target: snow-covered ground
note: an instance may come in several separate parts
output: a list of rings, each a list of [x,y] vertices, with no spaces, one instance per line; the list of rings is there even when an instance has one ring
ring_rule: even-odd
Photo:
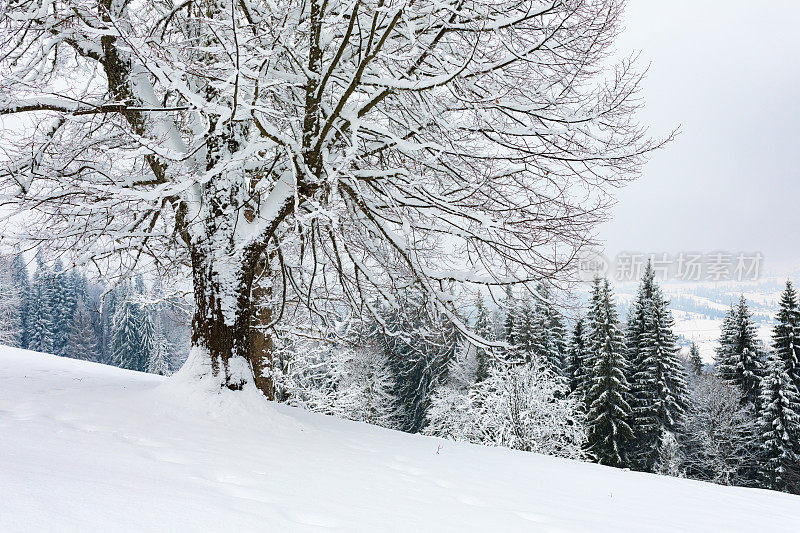
[[[0,347],[0,531],[152,530],[169,531],[558,531],[793,531],[800,522],[800,497],[762,490],[735,488],[631,472],[504,449],[483,447],[406,434],[309,413],[267,402],[254,392],[214,394],[185,375],[165,381],[158,377],[80,361]]]

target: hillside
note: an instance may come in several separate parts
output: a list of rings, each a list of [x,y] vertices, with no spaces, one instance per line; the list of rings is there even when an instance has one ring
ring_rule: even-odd
[[[770,344],[775,315],[778,310],[778,303],[787,277],[772,276],[757,280],[744,282],[684,282],[671,280],[661,281],[661,287],[665,295],[670,301],[670,308],[675,319],[675,332],[679,337],[679,342],[687,348],[690,342],[695,342],[698,346],[703,360],[707,363],[713,362],[723,319],[731,304],[737,302],[741,294],[745,297],[757,329],[758,338],[766,344]],[[639,284],[638,280],[634,282],[621,283],[616,286],[618,309],[623,320],[627,318],[629,306],[636,296]]]
[[[502,449],[463,444],[397,432],[313,414],[264,401],[254,392],[214,394],[183,375],[170,379],[6,347],[0,350],[0,531],[151,530],[380,531],[790,531],[800,522],[800,498],[762,490],[722,487],[704,483],[631,472]]]

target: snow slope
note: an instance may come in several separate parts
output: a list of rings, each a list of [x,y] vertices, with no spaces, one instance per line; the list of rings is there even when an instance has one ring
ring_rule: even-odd
[[[214,394],[185,375],[165,381],[158,377],[75,360],[0,347],[0,531],[152,530],[369,531],[791,531],[800,523],[800,498],[761,490],[734,488],[631,472],[497,448],[489,448],[415,436],[313,414],[264,401],[254,392]]]

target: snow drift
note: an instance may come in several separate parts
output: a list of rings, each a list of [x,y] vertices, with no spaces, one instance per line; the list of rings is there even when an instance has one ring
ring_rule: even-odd
[[[729,487],[626,471],[505,449],[484,447],[407,434],[318,415],[267,402],[254,391],[217,393],[192,380],[190,371],[170,379],[17,349],[0,348],[0,531],[45,530],[140,530],[385,531],[790,531],[800,522],[800,498],[781,493]]]

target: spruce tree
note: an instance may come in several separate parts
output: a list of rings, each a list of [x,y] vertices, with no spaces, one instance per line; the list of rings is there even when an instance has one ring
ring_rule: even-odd
[[[124,292],[125,296],[117,306],[117,310],[112,321],[113,330],[112,337],[112,364],[117,367],[146,372],[147,362],[143,349],[144,342],[142,329],[143,323],[138,303],[134,301],[135,295],[130,292],[130,287],[126,285]]]
[[[743,402],[749,402],[758,412],[760,392],[760,382],[764,368],[763,355],[758,347],[755,327],[745,299],[742,294],[738,303],[732,307],[724,320],[715,362],[716,370],[721,378],[739,387],[743,395]]]
[[[21,303],[21,298],[19,288],[15,282],[13,275],[13,269],[12,262],[5,257],[0,256],[0,344],[12,346],[20,346],[22,334],[22,322],[20,313]]]
[[[625,468],[629,464],[626,452],[627,446],[633,435],[629,422],[631,416],[630,389],[626,376],[628,366],[625,355],[625,345],[609,284],[607,278],[601,287],[600,280],[596,278],[589,317],[590,331],[589,338],[590,358],[593,363],[590,388],[587,395],[588,409],[588,449],[600,464]]]
[[[506,294],[503,303],[504,308],[503,327],[503,340],[510,346],[516,345],[514,337],[514,329],[515,315],[517,311],[517,302],[514,296],[512,287],[509,284],[506,288]]]
[[[762,407],[759,422],[762,441],[762,452],[761,475],[765,487],[777,490],[797,492],[799,471],[798,462],[798,453],[800,453],[800,396],[797,389],[791,379],[783,360],[773,352],[769,357],[761,397]]]
[[[566,330],[563,317],[560,311],[552,307],[552,312],[549,317],[549,327],[553,341],[553,347],[551,363],[553,367],[557,370],[559,374],[563,376],[566,373],[568,344]]]
[[[588,364],[587,342],[586,338],[587,334],[584,324],[584,318],[579,318],[577,321],[573,330],[569,351],[567,370],[567,375],[570,392],[578,397],[582,402],[586,395],[588,388],[588,379],[591,374]]]
[[[86,308],[83,298],[79,298],[76,304],[76,308],[72,317],[72,323],[70,329],[68,342],[66,350],[70,357],[91,361],[99,361],[99,348],[95,329],[89,312]]]
[[[119,283],[111,289],[104,288],[103,296],[101,298],[100,307],[101,311],[100,318],[99,331],[101,359],[103,363],[114,365],[114,319],[121,304],[127,296],[129,284],[125,283]]]
[[[459,341],[459,337],[453,323],[422,300],[417,292],[409,291],[402,298],[399,307],[383,312],[385,327],[380,340],[385,352],[394,387],[393,393],[397,400],[400,430],[417,434],[424,426],[433,391],[437,386],[445,381]]]
[[[630,308],[626,328],[626,356],[634,371],[640,367],[645,356],[642,352],[643,344],[641,337],[645,334],[647,309],[657,290],[654,270],[650,261],[648,261],[637,292],[637,296]],[[641,384],[634,382],[630,383],[635,394]]]
[[[479,293],[476,302],[476,317],[474,329],[476,334],[486,340],[491,340],[492,335],[491,324],[488,310],[484,303],[482,294]],[[481,382],[487,378],[490,364],[487,348],[483,347],[476,347],[476,356],[477,364],[475,382]]]
[[[28,323],[30,292],[30,282],[26,265],[24,258],[21,253],[17,253],[14,258],[11,267],[11,279],[13,284],[16,288],[17,295],[19,299],[17,311],[20,331],[17,342],[15,346],[23,348],[28,348]]]
[[[42,251],[38,249],[36,256],[37,266],[33,276],[28,311],[27,324],[29,328],[28,337],[28,348],[38,352],[53,353],[53,332],[54,328],[52,312],[53,308],[53,284],[52,273],[44,262]]]
[[[520,362],[531,362],[534,358],[539,356],[537,349],[537,341],[542,333],[537,327],[534,307],[532,306],[530,296],[527,295],[516,301],[516,306],[513,315],[513,321],[512,334],[510,338],[513,343],[511,346],[512,354],[506,357],[511,361]]]
[[[722,376],[722,367],[727,367],[730,356],[729,352],[731,348],[736,326],[736,307],[732,303],[731,306],[726,312],[720,327],[720,336],[718,339],[718,345],[715,349],[715,354],[714,369],[717,375]],[[729,372],[729,368],[725,368],[725,372]]]
[[[74,273],[65,271],[59,258],[56,263],[53,274],[52,303],[53,327],[53,352],[58,356],[79,357],[68,352],[69,339],[75,310],[75,298]]]
[[[167,376],[171,374],[169,356],[166,339],[160,327],[156,326],[154,330],[153,341],[148,361],[147,372],[154,374]]]
[[[634,438],[632,454],[635,467],[645,471],[653,471],[664,446],[674,440],[673,436],[680,426],[686,410],[688,393],[684,367],[680,358],[673,329],[674,321],[666,300],[657,285],[653,284],[653,290],[649,300],[643,302],[644,313],[639,336],[639,358],[633,380],[636,384],[634,391]]]
[[[533,351],[541,361],[547,362],[551,370],[558,375],[563,375],[565,371],[565,360],[566,345],[563,325],[560,314],[553,306],[549,289],[546,284],[540,283],[537,288],[532,318],[532,339]]]
[[[156,339],[157,335],[156,326],[154,323],[150,308],[145,307],[139,304],[137,310],[138,318],[140,322],[139,326],[141,339],[140,356],[144,371],[148,371],[150,365],[150,361],[154,358],[158,340]]]
[[[777,357],[781,359],[788,375],[796,389],[800,390],[800,311],[798,307],[797,296],[792,284],[788,279],[779,304],[779,311],[776,318],[776,324],[773,330],[773,348]]]
[[[631,406],[632,410],[631,427],[635,439],[629,443],[629,452],[632,465],[639,470],[647,470],[642,460],[643,452],[652,448],[652,443],[645,443],[645,436],[649,436],[652,429],[648,416],[650,412],[650,373],[644,362],[646,355],[644,350],[648,308],[656,291],[655,274],[652,264],[649,260],[637,291],[637,295],[629,310],[625,334],[626,346],[626,357],[629,364],[627,375],[631,389]]]
[[[699,376],[703,374],[703,370],[704,366],[700,355],[699,350],[695,342],[692,342],[690,347],[689,354],[689,365],[692,372],[695,376]]]

